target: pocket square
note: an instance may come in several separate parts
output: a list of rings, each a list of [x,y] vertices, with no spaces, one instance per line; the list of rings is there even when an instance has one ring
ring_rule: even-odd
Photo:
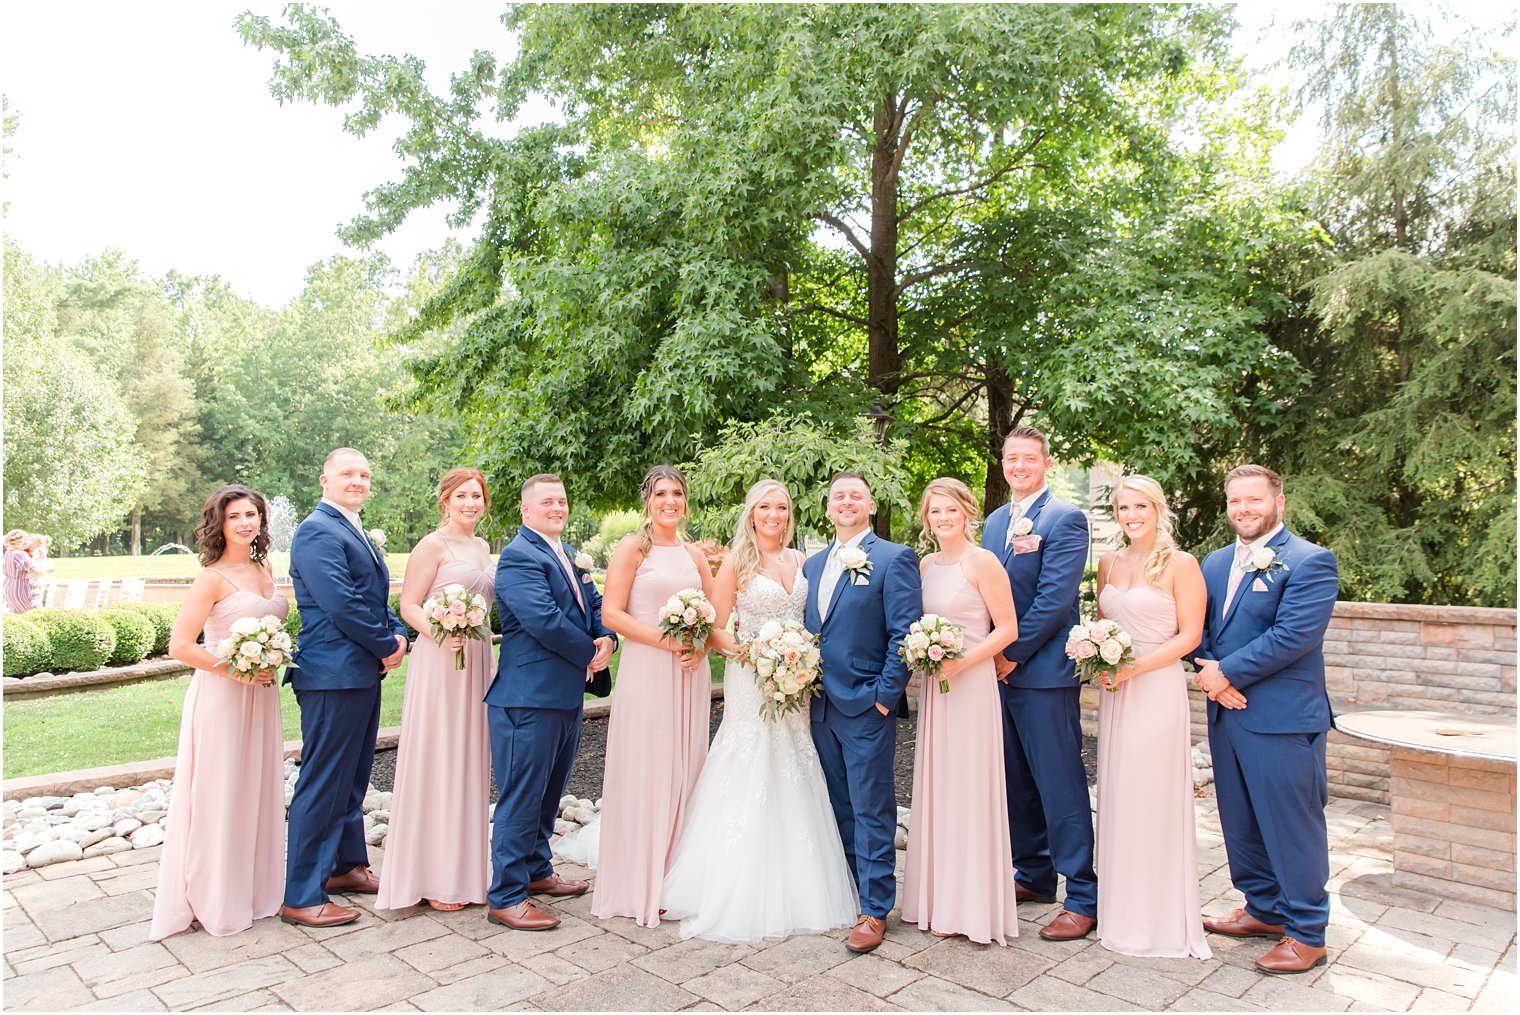
[[[1014,537],[1012,544],[1016,555],[1025,553],[1038,551],[1042,543],[1042,537],[1036,533],[1027,535]]]
[[[582,582],[588,584],[593,584],[593,580],[590,574],[582,574],[581,577]]]
[[[1256,578],[1251,586],[1251,590],[1257,592],[1264,592],[1269,591],[1269,588],[1265,581],[1260,578]]]
[[[853,581],[852,584],[856,586],[869,586],[869,578],[862,576],[856,576]]]

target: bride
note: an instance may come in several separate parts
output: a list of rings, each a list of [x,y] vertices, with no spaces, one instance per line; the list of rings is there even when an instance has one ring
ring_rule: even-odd
[[[847,865],[805,708],[769,721],[760,714],[761,696],[752,668],[730,660],[724,675],[725,714],[687,808],[662,891],[666,917],[681,920],[680,937],[742,943],[851,926],[858,910],[856,885]],[[749,489],[730,552],[716,579],[713,604],[719,613],[709,645],[727,654],[770,621],[802,620],[808,585],[801,571],[802,553],[789,548],[795,532],[790,495],[783,484],[764,479]],[[555,846],[563,857],[596,862],[597,822]],[[723,630],[737,609],[737,640]]]

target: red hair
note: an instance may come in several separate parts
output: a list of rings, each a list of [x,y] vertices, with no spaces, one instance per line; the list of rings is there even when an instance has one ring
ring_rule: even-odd
[[[457,489],[470,480],[478,481],[482,491],[485,510],[488,514],[490,507],[490,497],[489,488],[482,472],[476,469],[465,467],[459,467],[450,470],[441,478],[438,490],[438,504],[442,519],[440,526],[447,523],[448,515],[447,501]]]

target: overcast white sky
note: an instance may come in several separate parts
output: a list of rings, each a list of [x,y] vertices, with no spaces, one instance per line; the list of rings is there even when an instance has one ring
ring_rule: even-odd
[[[231,25],[248,3],[5,0],[0,5],[0,87],[22,117],[6,187],[6,232],[35,257],[54,263],[75,263],[110,246],[121,247],[154,276],[172,267],[191,274],[219,274],[237,290],[270,306],[281,306],[300,291],[307,265],[344,249],[333,231],[362,210],[362,192],[399,176],[400,164],[389,148],[394,132],[380,131],[361,141],[341,132],[339,110],[305,104],[278,106],[266,88],[274,56],[244,45]],[[479,47],[507,55],[499,3],[422,2],[364,3],[335,0],[328,7],[362,52],[410,53],[423,59],[437,88]],[[1275,11],[1303,12],[1303,5],[1244,5],[1239,45],[1258,66],[1279,54],[1284,32],[1268,28]],[[402,269],[448,234],[441,209],[414,217],[380,245]],[[1279,163],[1290,170],[1305,161],[1314,141],[1312,129],[1293,133]],[[277,16],[277,5],[254,4],[253,10]]]

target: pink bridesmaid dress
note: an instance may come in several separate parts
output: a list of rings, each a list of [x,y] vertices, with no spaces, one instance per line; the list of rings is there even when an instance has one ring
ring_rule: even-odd
[[[465,644],[465,670],[455,669],[453,651],[438,644],[424,631],[414,642],[407,670],[392,800],[377,908],[402,909],[427,899],[447,903],[484,904],[490,863],[487,815],[489,784],[489,745],[484,695],[494,667],[491,642],[470,639]],[[440,563],[429,596],[457,583],[490,599],[493,595],[494,565],[485,573],[469,562],[451,558]]]
[[[1005,944],[1019,933],[1003,768],[1002,714],[993,660],[988,660],[949,679],[949,691],[941,694],[937,679],[924,680],[921,687],[910,826],[904,872],[902,911],[904,921],[943,935],[962,935],[975,942]],[[986,638],[991,626],[987,606],[958,563],[925,565],[922,589],[925,613],[936,613],[963,627],[966,652]]]
[[[1196,850],[1187,679],[1180,662],[1138,676],[1099,696],[1097,870],[1099,875],[1097,931],[1102,946],[1131,956],[1211,958],[1201,919]],[[1175,600],[1165,592],[1145,585],[1126,590],[1106,585],[1099,600],[1103,614],[1131,635],[1136,658],[1178,634]]]
[[[276,915],[281,907],[284,885],[284,817],[283,742],[278,685],[258,686],[197,669],[184,700],[178,750],[165,844],[161,859],[149,940],[157,941],[188,928],[193,920],[214,937],[229,935],[248,929],[255,919]],[[256,591],[238,589],[212,607],[204,626],[204,644],[214,647],[229,635],[232,624],[242,617],[287,616],[289,603],[278,590],[269,598]]]
[[[627,917],[646,927],[658,926],[663,882],[687,805],[708,752],[712,676],[706,659],[688,676],[682,673],[678,654],[623,639],[606,747],[599,861],[591,912],[598,918]],[[636,573],[629,594],[628,613],[641,622],[658,627],[658,609],[677,591],[701,587],[700,573],[685,546],[653,546]]]

